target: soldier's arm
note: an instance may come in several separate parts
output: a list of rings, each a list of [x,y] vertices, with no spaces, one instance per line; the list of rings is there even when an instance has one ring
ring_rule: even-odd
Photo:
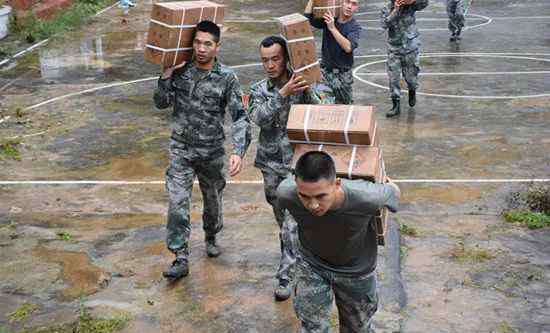
[[[262,128],[268,128],[273,126],[278,116],[279,110],[285,106],[288,102],[288,98],[283,97],[276,88],[274,91],[274,98],[268,98],[262,93],[260,85],[251,88],[249,108],[249,113],[252,120],[256,125]]]
[[[429,0],[416,0],[414,4],[413,5],[415,10],[418,11],[422,10],[428,6],[429,2]]]
[[[236,76],[233,74],[230,78],[228,84],[228,89],[226,95],[226,102],[232,118],[232,131],[233,153],[243,158],[251,141],[251,132],[250,121],[247,113],[244,108],[242,100],[242,93],[240,85]]]
[[[321,99],[319,95],[313,87],[308,88],[310,89],[305,90],[302,96],[302,100],[301,103],[306,104],[320,104],[322,103]]]
[[[389,4],[381,10],[381,26],[383,30],[388,29],[389,25],[393,23],[393,21],[397,19],[399,15],[399,11],[398,7],[393,7],[392,9],[390,4]]]
[[[172,86],[172,78],[170,77],[164,80],[161,76],[158,81],[158,85],[157,89],[155,89],[153,98],[156,107],[160,109],[164,109],[169,107],[173,105],[174,97],[174,90]]]

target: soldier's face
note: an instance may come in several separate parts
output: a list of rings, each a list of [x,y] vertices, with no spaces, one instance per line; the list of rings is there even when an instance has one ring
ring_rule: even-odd
[[[286,67],[286,61],[283,48],[280,44],[274,44],[268,47],[260,47],[260,54],[263,66],[264,69],[270,79],[276,79],[280,77],[285,73]]]
[[[342,6],[342,12],[343,16],[347,18],[352,16],[354,12],[356,12],[358,10],[359,6],[358,0],[344,0]]]
[[[338,178],[331,180],[323,179],[323,178],[315,182],[307,182],[302,180],[298,177],[296,177],[297,190],[299,199],[306,209],[314,216],[323,216],[336,204],[337,194],[341,184],[341,180]]]
[[[198,63],[202,64],[206,64],[212,61],[216,57],[219,50],[220,44],[216,42],[213,35],[207,32],[197,31],[193,43],[193,49],[195,58]]]

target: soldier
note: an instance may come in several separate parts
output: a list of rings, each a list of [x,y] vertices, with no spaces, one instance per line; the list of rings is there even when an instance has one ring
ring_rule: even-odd
[[[287,211],[279,208],[276,202],[276,188],[290,173],[290,163],[293,152],[286,133],[286,126],[291,105],[296,104],[319,104],[320,100],[307,83],[301,77],[290,72],[288,68],[288,58],[286,50],[286,42],[281,37],[269,36],[262,41],[259,48],[261,59],[267,78],[255,83],[251,88],[249,112],[253,122],[260,127],[260,131],[255,166],[261,170],[263,175],[265,196],[268,203],[272,206],[276,221],[280,229],[279,235],[281,251],[280,264],[276,276],[278,280],[278,286],[275,290],[275,300],[282,301],[288,299],[291,293],[291,278],[295,257],[296,224]]]
[[[208,257],[218,257],[221,252],[216,242],[216,234],[223,228],[222,209],[222,192],[226,183],[223,170],[225,153],[223,145],[225,139],[223,126],[226,106],[233,120],[232,128],[233,150],[229,160],[228,172],[232,177],[240,172],[244,155],[250,142],[250,122],[242,103],[242,94],[239,82],[234,72],[216,59],[220,46],[220,29],[214,22],[202,21],[197,25],[193,42],[193,61],[166,69],[159,80],[154,96],[155,107],[162,109],[174,106],[171,121],[172,132],[169,151],[169,166],[166,172],[166,186],[169,196],[167,231],[167,247],[176,257],[171,266],[163,274],[166,278],[176,279],[188,275],[189,242],[190,232],[189,208],[195,174],[198,178],[204,202],[203,217],[203,229],[205,233],[206,250]]]
[[[461,39],[460,35],[465,23],[465,11],[464,0],[447,0],[447,4],[446,8],[449,19],[448,27],[451,32],[450,42],[457,41]]]
[[[336,177],[334,162],[330,156],[324,152],[313,151],[305,154],[298,160],[295,170],[295,178],[286,178],[279,187],[277,193],[280,206],[287,209],[297,222],[299,237],[296,268],[296,283],[294,299],[294,309],[301,322],[301,333],[329,332],[332,304],[335,299],[339,315],[340,332],[373,332],[372,317],[377,310],[378,302],[376,281],[377,237],[374,224],[374,217],[384,206],[393,212],[397,211],[400,189],[388,179],[386,184],[377,184],[362,180],[342,180]]]
[[[401,111],[400,104],[401,91],[400,82],[402,73],[408,86],[409,94],[409,106],[414,107],[416,103],[416,90],[418,86],[417,78],[420,70],[419,49],[421,44],[418,30],[416,26],[416,11],[420,11],[428,6],[428,0],[391,0],[388,6],[382,9],[381,16],[381,20],[382,28],[388,30],[387,45],[388,49],[387,68],[389,83],[390,95],[393,103],[393,107],[385,116],[392,117],[399,115]]]
[[[352,88],[353,80],[352,69],[354,62],[354,51],[358,46],[360,35],[362,28],[352,15],[359,9],[358,0],[343,0],[339,16],[335,19],[330,12],[325,13],[323,19],[315,19],[312,14],[313,6],[313,1],[309,0],[304,12],[304,15],[309,19],[312,26],[319,29],[323,29],[321,70],[323,77],[327,84],[332,90],[336,104],[353,104],[353,92]]]

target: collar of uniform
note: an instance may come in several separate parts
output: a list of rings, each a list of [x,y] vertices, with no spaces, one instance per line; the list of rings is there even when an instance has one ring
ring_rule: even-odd
[[[221,73],[221,66],[217,59],[215,57],[213,66],[210,72]],[[194,58],[193,60],[187,63],[184,67],[185,68],[197,68]]]

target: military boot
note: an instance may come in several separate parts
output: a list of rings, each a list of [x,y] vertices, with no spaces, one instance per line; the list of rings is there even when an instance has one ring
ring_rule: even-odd
[[[216,240],[215,236],[207,236],[205,240],[206,246],[206,250],[208,257],[218,257],[221,253],[221,252],[219,248],[216,244]]]
[[[449,40],[451,41],[449,42],[455,42],[457,40],[455,32],[453,31],[451,36]]]
[[[461,33],[461,28],[460,28],[456,31],[455,36],[456,41],[462,40],[461,39],[460,35]]]
[[[283,279],[279,280],[279,284],[275,290],[274,293],[276,301],[283,301],[287,300],[290,296],[291,294],[291,290],[290,281]]]
[[[408,99],[409,105],[410,107],[414,107],[416,104],[416,90],[412,89],[409,89],[409,101]]]
[[[391,110],[386,113],[386,117],[390,118],[393,117],[397,116],[401,113],[400,106],[400,100],[396,98],[392,98],[393,106]]]
[[[189,269],[188,262],[187,258],[177,257],[172,263],[168,270],[164,271],[163,274],[164,277],[170,279],[179,279],[184,277],[188,275],[189,273]]]

